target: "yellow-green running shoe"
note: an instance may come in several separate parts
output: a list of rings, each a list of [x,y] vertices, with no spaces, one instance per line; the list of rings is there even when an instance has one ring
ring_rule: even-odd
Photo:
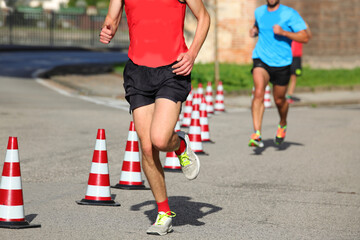
[[[173,231],[172,226],[172,218],[176,216],[177,215],[173,212],[168,212],[172,215],[168,215],[168,213],[163,212],[159,212],[156,219],[155,223],[151,226],[148,229],[146,233],[148,234],[155,235],[165,235]]]
[[[178,136],[185,141],[186,145],[186,149],[182,154],[178,156],[182,170],[182,171],[187,179],[191,180],[195,179],[198,175],[200,170],[200,162],[198,156],[191,150],[190,145],[190,141],[188,136],[185,132],[181,131],[180,131],[176,133],[178,134]]]

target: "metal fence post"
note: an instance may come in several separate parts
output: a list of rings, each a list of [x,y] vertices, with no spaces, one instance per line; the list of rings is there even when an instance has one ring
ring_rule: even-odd
[[[54,46],[54,36],[55,20],[55,12],[53,11],[51,11],[51,15],[50,30],[50,46]]]
[[[90,17],[90,22],[91,32],[90,30],[91,34],[91,46],[94,46],[95,44],[95,35],[94,37],[95,33],[95,29],[94,18],[93,20],[94,16],[90,15],[92,16],[88,16]]]
[[[9,34],[10,32],[9,37],[9,44],[12,45],[13,45],[13,19],[15,19],[14,16],[15,13],[14,12],[10,10],[9,13]]]

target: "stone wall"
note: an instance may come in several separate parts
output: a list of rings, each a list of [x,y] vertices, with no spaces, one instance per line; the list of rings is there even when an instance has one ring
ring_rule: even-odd
[[[296,9],[308,23],[312,32],[313,37],[308,44],[304,45],[304,58],[307,63],[314,67],[329,68],[347,68],[360,67],[360,0],[303,0],[299,1],[287,0],[283,0],[282,3]]]
[[[251,55],[255,40],[249,37],[249,28],[254,24],[254,11],[256,7],[256,0],[218,0],[218,53],[220,62],[241,63],[247,63],[251,61]],[[197,59],[198,62],[214,62],[215,50],[214,44],[215,42],[214,28],[215,30],[214,11],[214,0],[203,0],[204,3],[212,19],[208,36]],[[193,38],[193,34],[189,34],[195,31],[196,25],[196,21],[189,10],[186,20],[185,27],[187,43],[189,44]]]

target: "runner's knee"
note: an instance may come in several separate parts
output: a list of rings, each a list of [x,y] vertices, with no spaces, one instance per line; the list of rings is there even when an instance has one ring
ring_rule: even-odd
[[[167,148],[169,144],[169,139],[164,135],[166,134],[157,134],[155,133],[151,135],[151,140],[154,147],[160,151],[165,151]]]
[[[264,101],[264,97],[265,91],[262,90],[262,89],[258,89],[254,91],[254,99],[258,101]]]
[[[280,106],[284,104],[285,104],[286,100],[286,98],[284,97],[276,97],[275,96],[274,101],[276,105],[280,105]]]

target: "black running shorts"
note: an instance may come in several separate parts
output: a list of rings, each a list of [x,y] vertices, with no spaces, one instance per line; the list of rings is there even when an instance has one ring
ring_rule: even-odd
[[[172,72],[174,70],[172,67],[176,62],[169,65],[154,68],[138,65],[129,60],[126,64],[124,71],[124,87],[126,95],[124,96],[130,105],[130,112],[139,107],[154,103],[157,98],[165,98],[174,101],[175,103],[179,102],[184,102],[191,90],[191,74],[184,76],[177,75]]]
[[[291,65],[291,73],[292,75],[301,76],[302,74],[302,68],[301,57],[293,57],[293,61]]]
[[[253,67],[251,70],[252,73],[253,71],[253,69],[257,67],[260,67],[266,70],[270,76],[270,81],[273,85],[277,85],[284,86],[288,85],[290,78],[291,73],[290,70],[290,65],[282,67],[271,67],[264,63],[264,62],[257,58],[258,59],[253,59]]]

